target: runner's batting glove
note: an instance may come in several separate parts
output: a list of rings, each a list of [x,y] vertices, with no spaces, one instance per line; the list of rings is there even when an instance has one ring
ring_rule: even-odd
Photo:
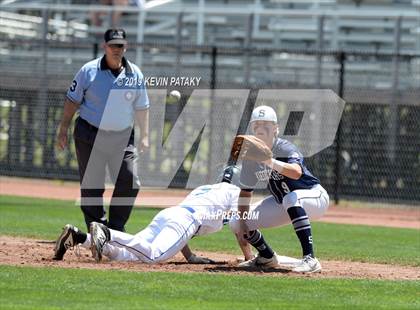
[[[201,257],[197,256],[194,254],[193,254],[187,259],[188,263],[193,264],[213,264],[216,262],[211,259],[205,257]]]

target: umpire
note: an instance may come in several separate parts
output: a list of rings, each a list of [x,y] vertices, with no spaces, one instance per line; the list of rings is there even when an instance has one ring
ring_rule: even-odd
[[[123,29],[108,29],[104,35],[104,56],[87,63],[77,73],[67,92],[62,119],[59,128],[57,139],[57,144],[60,149],[66,149],[68,142],[68,129],[75,112],[80,111],[75,123],[74,138],[79,170],[81,189],[81,206],[87,227],[94,221],[104,224],[113,229],[123,231],[130,214],[140,186],[136,165],[138,155],[134,143],[134,119],[140,127],[140,139],[138,146],[141,154],[149,145],[149,102],[144,83],[143,75],[139,68],[124,57],[127,48],[126,33]],[[105,181],[107,167],[114,184],[114,189],[109,210],[109,220],[107,220],[103,202],[103,194],[105,190]]]

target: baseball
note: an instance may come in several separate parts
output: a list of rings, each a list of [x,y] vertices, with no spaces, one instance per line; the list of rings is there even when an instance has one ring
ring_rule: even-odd
[[[178,101],[181,97],[181,96],[180,92],[176,90],[172,90],[170,93],[170,96],[177,99]]]

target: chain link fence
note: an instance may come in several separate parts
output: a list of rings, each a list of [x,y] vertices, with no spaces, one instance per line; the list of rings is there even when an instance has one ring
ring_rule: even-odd
[[[320,179],[330,194],[336,198],[365,199],[416,203],[420,202],[420,55],[353,52],[329,52],[313,50],[254,49],[223,46],[187,45],[161,42],[134,46],[127,53],[128,59],[134,59],[140,51],[142,55],[142,70],[146,77],[166,78],[181,77],[200,77],[198,87],[186,87],[148,84],[151,105],[160,105],[160,109],[151,111],[151,150],[141,161],[149,164],[141,166],[142,184],[148,186],[160,185],[155,181],[165,174],[170,175],[169,186],[182,187],[187,185],[193,163],[199,163],[197,182],[213,182],[226,160],[226,153],[230,146],[229,132],[245,132],[249,118],[259,92],[264,89],[331,89],[346,101],[339,130],[332,145],[307,159],[309,167]],[[100,56],[97,45],[90,43],[81,44],[10,40],[3,42],[9,52],[0,58],[0,175],[79,180],[73,141],[69,140],[70,150],[59,153],[55,147],[56,130],[60,120],[66,91],[74,75],[83,64],[96,56]],[[181,163],[160,156],[159,149],[189,102],[193,90],[209,90],[206,98],[192,107],[191,113],[197,117],[183,119],[180,125],[185,134],[183,139],[178,138],[172,151],[187,154]],[[214,101],[214,90],[222,89],[249,90],[249,95],[244,95],[244,104],[235,104],[232,98]],[[204,116],[218,135],[193,133],[197,121]],[[172,101],[164,95],[172,89],[179,89],[183,95],[181,102]],[[157,130],[155,124],[162,119],[163,111],[163,133]]]

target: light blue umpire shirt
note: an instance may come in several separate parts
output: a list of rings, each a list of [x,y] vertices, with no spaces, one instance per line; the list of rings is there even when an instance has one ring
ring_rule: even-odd
[[[121,131],[133,126],[136,110],[144,110],[149,108],[149,101],[144,83],[144,78],[142,73],[136,65],[123,58],[123,63],[124,67],[117,77],[111,71],[107,64],[104,55],[103,57],[90,61],[83,66],[76,75],[67,93],[67,97],[72,101],[80,104],[79,112],[80,117],[92,125],[100,129],[110,131]]]

